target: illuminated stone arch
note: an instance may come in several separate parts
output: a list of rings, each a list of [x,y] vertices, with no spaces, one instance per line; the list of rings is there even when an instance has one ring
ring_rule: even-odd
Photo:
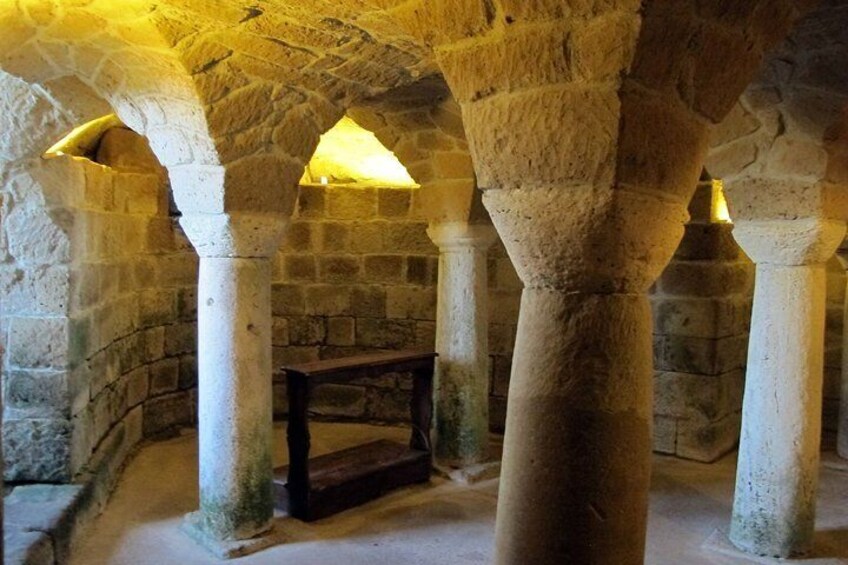
[[[360,103],[348,110],[348,114],[376,135],[383,144],[396,155],[412,176],[422,187],[420,197],[422,214],[433,224],[456,222],[489,223],[488,215],[483,207],[465,134],[460,107],[453,98],[447,86],[441,79],[433,77]]]

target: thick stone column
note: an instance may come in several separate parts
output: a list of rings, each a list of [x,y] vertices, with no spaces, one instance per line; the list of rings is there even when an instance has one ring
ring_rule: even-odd
[[[273,507],[271,443],[272,417],[271,312],[270,304],[271,257],[278,248],[285,221],[277,216],[241,215],[193,215],[184,217],[181,223],[201,257],[198,293],[199,445],[200,459],[200,510],[188,519],[208,542],[225,542],[253,538],[270,529]]]
[[[427,233],[440,250],[436,341],[437,359],[435,390],[435,454],[437,462],[445,466],[464,467],[485,461],[488,456],[489,428],[488,396],[489,388],[488,365],[488,317],[487,250],[496,240],[497,235],[492,225],[475,225],[463,221],[431,225]]]
[[[652,433],[652,321],[646,291],[670,258],[681,236],[686,215],[685,203],[624,192],[584,189],[490,190],[483,198],[524,284],[510,387],[496,529],[497,563],[505,565],[524,563],[559,565],[566,563],[642,564],[644,558]]]
[[[756,284],[750,337],[741,439],[730,539],[738,548],[753,554],[780,557],[799,555],[809,551],[813,540],[821,431],[826,282],[825,262],[833,255],[845,234],[845,224],[839,221],[812,218],[795,220],[741,221],[734,227],[734,237],[757,265]]]

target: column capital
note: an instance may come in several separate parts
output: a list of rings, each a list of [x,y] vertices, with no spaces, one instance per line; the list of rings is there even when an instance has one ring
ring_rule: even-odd
[[[812,265],[826,262],[835,252],[845,237],[846,225],[844,221],[816,218],[803,218],[805,219],[752,221],[745,220],[735,223],[733,231],[734,237],[745,252],[755,263],[795,266]]]
[[[471,248],[486,250],[497,240],[497,233],[494,226],[486,224],[474,224],[460,221],[458,222],[451,222],[431,224],[427,230],[428,236],[443,252]]]
[[[182,217],[179,222],[201,258],[267,258],[272,257],[279,247],[289,220],[280,214],[271,214],[235,212],[216,214],[189,214]]]
[[[686,204],[682,199],[669,199],[653,194],[643,194],[620,189],[572,186],[544,189],[487,190],[483,198],[513,263],[526,288],[543,288],[602,294],[630,294],[646,292],[669,262],[680,242],[688,216]]]

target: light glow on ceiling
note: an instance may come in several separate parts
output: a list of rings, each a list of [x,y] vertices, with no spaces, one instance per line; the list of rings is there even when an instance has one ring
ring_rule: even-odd
[[[714,223],[732,223],[727,201],[724,192],[723,181],[715,179],[712,182],[712,194],[711,221]]]
[[[344,116],[333,128],[323,135],[301,181],[302,184],[315,185],[344,185],[358,187],[415,188],[420,187],[393,153],[383,146],[374,134],[358,125],[355,121]]]
[[[75,128],[47,150],[43,156],[47,158],[68,155],[82,157],[88,155],[95,150],[100,138],[105,131],[114,127],[118,127],[123,125],[116,115],[110,114],[86,123]]]

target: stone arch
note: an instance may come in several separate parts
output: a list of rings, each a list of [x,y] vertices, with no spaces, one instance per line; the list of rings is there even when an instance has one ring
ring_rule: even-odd
[[[141,3],[129,4],[119,12],[101,13],[91,6],[71,7],[55,3],[25,2],[2,7],[0,23],[4,29],[0,69],[32,85],[48,100],[55,103],[62,116],[83,122],[103,114],[106,104],[133,130],[147,138],[158,159],[169,171],[178,201],[189,202],[195,197],[197,169],[213,168],[220,165],[220,159],[208,132],[205,113],[190,79],[181,64],[168,50],[164,37],[152,24]],[[45,136],[40,145],[57,138]]]
[[[746,89],[725,120],[716,126],[706,164],[711,173],[725,182],[731,193],[730,204],[740,216],[748,215],[752,206],[761,208],[768,199],[768,214],[782,218],[815,216],[837,219],[848,217],[848,106],[848,93],[838,76],[848,52],[837,30],[848,23],[848,10],[843,6],[824,5],[801,20],[787,40],[766,61],[759,75]]]
[[[488,214],[483,207],[465,134],[460,107],[452,97],[446,84],[439,77],[432,77],[390,92],[379,97],[365,100],[348,109],[347,113],[374,133],[381,142],[394,153],[422,188],[420,197],[422,214],[432,223],[462,222],[489,223]]]
[[[261,7],[251,11],[240,9],[207,9],[201,6],[163,7],[155,17],[155,25],[169,37],[175,53],[190,74],[208,116],[209,130],[226,169],[227,194],[222,207],[234,211],[255,208],[291,214],[297,193],[297,185],[322,133],[330,129],[352,103],[407,83],[434,70],[424,48],[407,38],[377,7],[365,6],[354,12],[344,5],[278,5],[272,10]],[[255,176],[258,169],[264,172],[263,183]]]

